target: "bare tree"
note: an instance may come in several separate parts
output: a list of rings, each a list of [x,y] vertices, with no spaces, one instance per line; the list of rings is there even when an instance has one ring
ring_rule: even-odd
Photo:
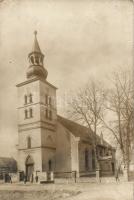
[[[90,81],[89,83],[82,88],[78,90],[74,97],[73,97],[71,103],[70,101],[69,106],[70,110],[69,111],[73,117],[73,119],[77,120],[87,126],[89,131],[90,137],[92,138],[92,142],[95,156],[95,160],[96,170],[99,169],[99,165],[97,153],[97,136],[98,128],[100,125],[101,124],[104,113],[104,104],[105,96],[103,88],[101,84],[97,82],[93,81]]]
[[[112,117],[111,118],[113,119],[109,119],[109,122],[107,122],[103,118],[103,122],[106,128],[111,131],[111,132],[115,138],[117,143],[118,144],[121,151],[122,157],[122,161],[124,165],[125,169],[127,169],[127,173],[128,173],[130,161],[131,152],[132,148],[132,143],[131,143],[133,136],[133,89],[131,80],[130,75],[128,72],[123,72],[119,73],[114,73],[113,79],[112,82],[112,87],[109,91],[109,95],[107,97],[107,104],[105,105],[107,109],[110,113]]]

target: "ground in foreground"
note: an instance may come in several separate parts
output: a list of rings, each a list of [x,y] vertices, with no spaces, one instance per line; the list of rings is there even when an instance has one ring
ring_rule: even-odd
[[[134,200],[133,193],[133,183],[102,183],[98,184],[94,183],[79,183],[75,184],[62,184],[36,185],[26,184],[28,185],[18,184],[14,184],[10,185],[8,184],[4,184],[0,185],[0,200],[65,200],[63,199],[72,200],[123,200]]]

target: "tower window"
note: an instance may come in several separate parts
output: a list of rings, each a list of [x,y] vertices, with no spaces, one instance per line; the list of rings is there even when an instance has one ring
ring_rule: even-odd
[[[46,119],[52,120],[52,111],[47,109],[46,110]]]
[[[48,100],[48,104],[51,105],[51,97],[49,95]]]
[[[24,103],[26,104],[34,102],[33,101],[33,97],[32,99],[33,95],[31,94],[27,95],[25,95],[24,98]]]
[[[45,99],[46,104],[48,104],[48,94],[47,96],[46,94]]]
[[[48,120],[48,110],[46,108],[46,117]]]
[[[29,94],[29,103],[32,103],[33,102],[32,98],[32,94]]]
[[[50,109],[49,114],[49,119],[52,120],[52,111]]]
[[[27,148],[31,148],[31,137],[28,137],[27,140]]]
[[[35,60],[36,64],[39,64],[39,57],[37,56],[36,55]]]
[[[28,117],[28,111],[27,110],[23,111],[25,112],[25,119],[29,118]]]
[[[51,97],[47,95],[45,96],[46,100],[45,101],[47,105],[51,105],[52,101]]]
[[[27,104],[27,95],[25,95],[24,98],[24,103]]]
[[[34,58],[35,57],[31,56],[31,63],[34,64]]]
[[[34,117],[33,116],[33,109],[31,107],[29,111],[30,114],[30,118]]]

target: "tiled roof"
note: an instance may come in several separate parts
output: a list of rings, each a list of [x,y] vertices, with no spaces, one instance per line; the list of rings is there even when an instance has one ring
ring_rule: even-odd
[[[6,157],[0,157],[0,170],[3,169],[7,169],[12,172],[17,170],[17,164],[15,159]]]
[[[60,116],[58,116],[58,122],[59,122],[66,128],[74,135],[77,137],[83,138],[84,140],[84,138],[87,139],[91,139],[91,138],[88,128],[86,128],[86,127],[79,124],[68,119],[64,118]],[[92,131],[91,129],[90,131]]]
[[[71,120],[65,118],[58,115],[57,118],[58,116],[58,122],[60,123],[66,128],[74,135],[77,137],[80,137],[82,141],[83,140],[88,140],[92,141],[91,137],[92,138],[93,137],[89,134],[93,134],[93,132],[90,128],[90,130],[86,127],[79,124]],[[109,147],[113,147],[111,145],[104,140],[103,141],[103,145],[101,144],[101,140],[100,136],[97,135],[97,144],[100,145]]]

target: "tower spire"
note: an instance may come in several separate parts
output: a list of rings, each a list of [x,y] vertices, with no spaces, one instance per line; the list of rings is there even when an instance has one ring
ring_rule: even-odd
[[[34,42],[32,52],[36,52],[41,53],[40,47],[37,39],[37,31],[35,29],[34,34]]]
[[[48,74],[47,70],[43,67],[44,63],[43,64],[44,57],[43,53],[41,51],[37,38],[37,31],[34,31],[34,41],[32,51],[28,56],[30,65],[27,72],[27,76],[28,80],[30,78],[36,77],[45,79],[47,78],[47,74]]]

